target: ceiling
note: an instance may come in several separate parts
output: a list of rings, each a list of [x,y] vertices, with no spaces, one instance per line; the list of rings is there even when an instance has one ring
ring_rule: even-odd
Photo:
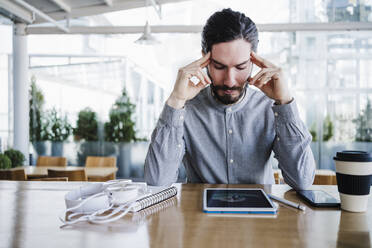
[[[83,17],[96,18],[104,19],[101,14],[118,11],[139,8],[152,5],[158,14],[161,15],[161,6],[165,4],[183,2],[191,0],[0,0],[0,23],[28,23],[27,34],[59,34],[63,33],[74,34],[109,34],[140,33],[144,31],[143,26],[115,26],[102,22],[105,26],[99,25],[94,26],[70,25],[81,23]],[[347,22],[329,23],[325,23],[273,23],[257,25],[260,31],[277,32],[312,31],[327,31],[344,30],[348,31],[355,30],[372,30],[372,22]],[[174,32],[183,33],[190,33],[201,32],[203,25],[162,25],[158,26],[151,26],[152,32],[159,33],[170,33]],[[201,0],[200,3],[205,1]]]
[[[37,24],[68,19],[69,19],[102,14],[117,11],[143,7],[146,6],[146,2],[152,5],[159,11],[161,10],[161,5],[163,4],[187,1],[188,0],[0,0],[0,15],[14,22],[22,22],[28,24]]]

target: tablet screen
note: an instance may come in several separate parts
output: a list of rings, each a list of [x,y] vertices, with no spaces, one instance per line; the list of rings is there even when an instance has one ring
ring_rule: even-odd
[[[332,196],[325,192],[320,190],[303,190],[297,192],[302,195],[310,201],[314,203],[339,203],[339,201]]]
[[[218,190],[208,189],[206,192],[207,207],[212,208],[214,207],[219,208],[271,208],[272,206],[265,196],[261,190],[235,190],[231,189],[227,190]]]

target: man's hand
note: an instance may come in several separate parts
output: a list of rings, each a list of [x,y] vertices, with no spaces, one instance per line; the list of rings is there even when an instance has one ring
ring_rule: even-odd
[[[251,61],[256,65],[262,69],[252,78],[248,80],[249,84],[255,86],[265,93],[268,97],[274,100],[280,104],[285,104],[289,103],[293,99],[290,93],[287,85],[284,81],[284,76],[282,70],[278,67],[266,60],[262,58],[252,51],[251,54]]]
[[[201,70],[205,67],[210,63],[210,52],[199,59],[186,66],[179,69],[176,82],[173,90],[170,96],[167,101],[167,104],[172,107],[178,109],[182,108],[187,100],[194,98],[201,90],[211,83],[210,78]],[[200,81],[194,84],[190,79],[195,77]]]

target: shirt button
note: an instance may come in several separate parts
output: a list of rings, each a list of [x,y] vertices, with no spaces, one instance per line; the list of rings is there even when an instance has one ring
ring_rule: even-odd
[[[184,118],[184,116],[182,114],[180,117],[180,120],[183,120]]]
[[[232,129],[229,129],[228,132],[230,134],[232,134],[233,130],[232,132]]]
[[[276,116],[278,116],[278,113],[276,112],[273,114]]]
[[[227,112],[231,112],[232,110],[230,106],[228,109],[227,107]]]
[[[278,137],[277,140],[278,141],[281,139]]]
[[[231,165],[234,161],[233,159],[230,159],[230,160]]]
[[[181,144],[178,144],[178,148],[181,148]]]

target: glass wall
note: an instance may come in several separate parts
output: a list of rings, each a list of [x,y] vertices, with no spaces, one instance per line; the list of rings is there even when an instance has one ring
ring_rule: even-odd
[[[369,72],[363,68],[372,62],[372,49],[371,45],[372,37],[371,32],[327,32],[321,33],[297,32],[295,45],[291,47],[290,66],[289,75],[295,91],[306,114],[306,122],[313,135],[314,142],[319,144],[313,144],[313,150],[317,157],[319,168],[334,169],[332,158],[337,150],[346,149],[360,149],[372,151],[372,143],[360,143],[358,139],[358,130],[361,126],[356,119],[366,111],[368,101],[372,101],[372,79],[367,76]],[[364,140],[371,142],[372,140]]]
[[[79,110],[89,107],[96,112],[100,123],[107,122],[111,108],[125,87],[132,103],[136,106],[133,117],[138,138],[143,138],[148,140],[166,100],[173,87],[178,69],[200,57],[200,33],[167,33],[154,35],[160,43],[153,46],[144,46],[133,43],[141,34],[111,35],[29,35],[30,69],[30,76],[34,76],[37,84],[45,95],[45,109],[55,108],[61,113],[66,114],[70,123],[75,126]],[[337,150],[348,149],[359,149],[372,151],[372,112],[370,103],[372,99],[372,35],[370,31],[346,31],[333,31],[260,32],[258,53],[263,57],[282,67],[298,105],[301,116],[313,136],[312,148],[319,169],[334,169],[332,158]],[[372,22],[372,1],[322,0],[291,0],[250,2],[229,1],[229,6],[223,0],[205,1],[194,0],[185,2],[163,5],[163,19],[160,19],[151,8],[142,8],[105,14],[104,18],[116,25],[144,25],[144,15],[152,25],[203,25],[208,17],[215,11],[227,7],[244,12],[258,24],[275,23],[283,23],[283,28],[286,24],[297,23]],[[2,43],[0,54],[0,136],[11,146],[12,129],[11,68],[11,46]],[[148,142],[140,140],[133,149],[131,161],[137,165],[133,172],[124,171],[122,175],[140,177]],[[65,150],[71,164],[81,164],[75,150],[81,149],[81,144],[74,142],[72,134],[65,144],[70,144]],[[100,142],[96,154],[121,156],[119,147],[112,149]],[[11,32],[0,29],[7,39],[11,41]]]
[[[0,54],[0,89],[1,87],[0,94],[0,146],[0,150],[3,150],[7,148],[9,133],[11,128],[10,123],[11,125],[9,113],[11,112],[9,101],[11,100],[9,97],[10,90],[8,86],[9,86],[9,77],[8,70],[9,72],[8,61],[8,56],[4,54]]]

